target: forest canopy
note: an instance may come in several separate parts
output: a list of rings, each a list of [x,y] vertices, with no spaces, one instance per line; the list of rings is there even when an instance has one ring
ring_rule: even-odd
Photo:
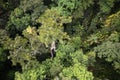
[[[120,0],[0,0],[0,80],[120,80],[120,4]]]

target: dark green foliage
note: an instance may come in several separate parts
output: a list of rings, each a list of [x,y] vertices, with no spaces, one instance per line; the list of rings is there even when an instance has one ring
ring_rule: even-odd
[[[95,53],[96,52],[99,58],[102,58],[109,62],[113,62],[112,63],[116,70],[117,68],[119,71],[120,67],[120,61],[119,63],[120,59],[119,61],[120,57],[120,54],[119,56],[120,52],[120,48],[119,50],[120,44],[120,43],[114,42],[116,43],[111,42],[107,41],[109,42],[105,42],[99,46],[98,45],[95,49]]]
[[[113,66],[108,62],[107,62],[103,59],[97,58],[97,62],[95,62],[96,66],[95,67],[95,71],[93,72],[95,77],[96,75],[97,77],[93,80],[103,80],[107,79],[112,80],[119,80],[120,77],[118,72],[116,72]]]
[[[99,3],[101,12],[106,14],[109,13],[114,4],[115,0],[99,0]]]
[[[0,29],[0,44],[2,45],[4,42],[5,41],[9,38],[8,35],[7,31],[3,29]]]
[[[7,79],[9,80],[13,80],[15,76],[15,71],[14,70],[10,70],[7,75]]]
[[[83,16],[84,9],[85,11],[93,2],[93,0],[81,1],[83,0],[52,0],[55,1],[58,6],[58,10],[59,10],[63,11],[60,13],[63,15],[74,15],[74,17],[77,16],[81,17],[82,16]],[[77,15],[73,13],[78,13],[79,11],[79,14]]]
[[[0,47],[0,62],[5,62],[7,57],[7,55],[2,47]]]
[[[7,55],[9,55],[5,52],[7,52],[5,48],[3,46],[4,41],[8,38],[7,33],[7,31],[2,29],[0,29],[0,65],[0,69],[3,69],[1,67],[5,67],[2,65],[5,65],[1,63],[4,63],[7,59]]]
[[[34,24],[34,21],[41,15],[42,11],[43,13],[46,8],[43,4],[43,0],[22,0],[20,5],[20,9],[22,9],[25,13],[30,14],[31,20],[32,21],[33,21],[32,23]]]
[[[11,33],[13,32],[13,34],[16,34],[17,31],[21,31],[24,30],[29,24],[30,23],[30,15],[29,14],[24,14],[23,10],[19,8],[16,8],[14,11],[14,12],[11,13],[10,18],[8,23],[8,29],[9,31],[12,31]],[[14,32],[13,31],[14,31]]]
[[[16,7],[19,5],[20,0],[0,0],[0,29],[3,28],[1,29],[5,28],[6,25],[11,11]]]
[[[19,34],[23,33],[21,32],[29,26],[27,25],[37,25],[35,21],[41,14],[42,13],[43,13],[46,8],[43,4],[43,1],[41,0],[28,0],[30,1],[26,0],[22,0],[19,6],[20,7],[15,8],[13,12],[11,12],[11,15],[10,15],[8,23],[6,29],[9,30],[9,31],[13,37],[14,36],[18,33]]]

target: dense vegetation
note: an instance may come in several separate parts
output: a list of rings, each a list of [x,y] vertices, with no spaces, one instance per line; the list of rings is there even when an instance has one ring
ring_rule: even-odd
[[[120,80],[120,4],[120,0],[0,0],[0,80]],[[53,43],[56,48],[52,49],[53,46],[51,46]]]

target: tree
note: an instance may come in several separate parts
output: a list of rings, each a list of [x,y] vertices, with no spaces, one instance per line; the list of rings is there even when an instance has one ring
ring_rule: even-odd
[[[120,43],[120,13],[119,9],[120,0],[5,0],[1,0],[0,4],[0,8],[3,8],[0,12],[1,16],[0,17],[0,27],[4,28],[5,25],[7,29],[0,29],[0,68],[0,72],[3,72],[2,68],[10,67],[8,71],[6,68],[6,73],[7,79],[11,79],[20,80],[107,80],[105,79],[112,80],[119,80],[120,70],[120,55],[119,57],[120,49],[119,51]],[[49,56],[52,50],[51,46],[54,42],[54,56]],[[15,77],[13,76],[15,72]],[[7,18],[9,15],[9,19]],[[7,23],[6,25],[6,21],[8,21]]]
[[[108,31],[112,32],[110,31],[114,31],[114,30],[119,32],[120,28],[119,29],[120,23],[120,18],[119,20],[120,12],[120,11],[116,12],[115,14],[111,14],[111,15],[107,17],[107,20],[106,18],[104,25],[105,23],[104,29],[105,27]]]
[[[120,70],[119,69],[119,64],[120,66],[119,60],[119,56],[120,58],[119,53],[120,53],[119,50],[120,43],[114,42],[116,43],[110,42],[105,42],[99,46],[95,48],[95,52],[97,53],[98,57],[103,58],[105,58],[105,60],[112,63],[112,64],[115,68],[116,69]]]
[[[53,8],[51,9],[46,10],[44,14],[39,17],[39,19],[37,21],[42,24],[40,28],[39,26],[38,32],[40,36],[39,35],[39,39],[43,44],[44,42],[46,46],[47,46],[52,43],[52,42],[57,40],[62,41],[64,39],[68,39],[69,38],[67,34],[67,33],[64,32],[63,28],[64,28],[63,24],[70,23],[71,21],[71,17],[67,16],[62,16],[59,14],[61,13],[56,10],[58,9]]]
[[[115,0],[100,0],[99,3],[100,7],[100,11],[103,13],[108,14],[111,10],[112,6],[113,7]]]
[[[24,29],[26,29],[29,25],[33,26],[31,25],[37,25],[37,23],[35,21],[44,11],[46,8],[43,4],[43,1],[41,0],[28,0],[30,1],[26,0],[22,0],[20,3],[19,7],[15,8],[14,11],[12,11],[10,16],[9,19],[8,23],[6,27],[6,28],[10,33],[13,38],[16,34],[21,34]],[[14,30],[14,34],[13,32]]]
[[[75,64],[71,67],[66,68],[62,70],[62,73],[60,73],[61,80],[71,80],[75,79],[76,80],[81,80],[79,79],[84,80],[93,80],[93,77],[91,73],[87,71],[85,67],[84,66],[80,66],[82,65],[78,63],[79,64]]]
[[[58,49],[56,53],[56,57],[55,57],[52,59],[47,59],[41,63],[37,63],[32,67],[31,68],[24,71],[23,72],[23,73],[16,72],[16,75],[15,80],[30,80],[35,79],[33,80],[44,79],[54,79],[56,80],[57,78],[61,80],[66,80],[69,79],[67,80],[77,79],[75,80],[81,79],[86,80],[84,79],[89,80],[87,79],[92,80],[93,80],[93,76],[92,73],[87,70],[88,61],[88,57],[87,56],[83,54],[82,50],[78,50],[74,52],[70,53],[63,52],[59,49]],[[60,46],[59,48],[62,48],[62,49],[64,48]],[[70,46],[66,46],[66,48],[68,47]],[[69,50],[71,49],[70,47]],[[62,43],[61,45],[63,45]]]

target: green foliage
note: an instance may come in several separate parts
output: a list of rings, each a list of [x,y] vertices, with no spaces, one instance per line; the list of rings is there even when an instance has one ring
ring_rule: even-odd
[[[8,49],[9,49],[10,54],[9,58],[10,58],[14,66],[15,65],[18,63],[19,63],[23,66],[27,63],[24,63],[32,59],[32,55],[30,53],[29,46],[27,44],[27,40],[19,36],[17,36],[14,41],[13,39],[9,45]]]
[[[16,33],[22,33],[23,30],[29,25],[36,25],[36,22],[35,21],[41,14],[46,8],[43,4],[42,0],[22,0],[19,6],[20,7],[15,8],[14,11],[11,12],[8,23],[6,29],[10,31],[9,32],[13,35],[11,36],[15,36]],[[13,32],[14,30],[14,34]]]
[[[112,80],[117,80],[120,78],[116,75],[120,75],[120,55],[119,57],[120,49],[119,51],[120,43],[120,15],[119,6],[120,0],[110,0],[4,0],[6,1],[0,0],[0,8],[3,8],[0,12],[2,15],[0,21],[1,21],[0,26],[5,27],[6,24],[2,24],[3,20],[8,21],[7,24],[6,29],[0,29],[0,73],[6,64],[12,65],[7,61],[10,60],[15,68],[20,65],[22,71],[19,73],[18,69],[7,71],[6,76],[10,78],[5,79],[12,79],[15,72],[15,80],[94,80],[103,80],[107,79]],[[51,43],[55,42],[55,46],[56,48],[52,58],[50,57],[51,49]],[[4,16],[4,9],[11,12],[5,12]],[[9,15],[9,19],[5,18]],[[16,6],[15,10],[13,8]],[[113,77],[109,77],[112,75]],[[114,11],[112,10],[117,9]],[[13,11],[10,10],[13,9]]]
[[[114,4],[115,0],[100,0],[99,3],[101,12],[104,13],[109,13]]]
[[[77,1],[75,0],[58,0],[58,7],[60,7],[63,12],[61,13],[67,15],[71,15],[71,14],[73,11],[74,10],[79,6],[75,5],[77,4]]]
[[[120,48],[119,50],[120,44],[120,43],[116,42],[112,43],[114,42],[106,41],[108,42],[105,42],[102,44],[96,47],[95,48],[94,50],[97,54],[99,58],[104,58],[106,61],[111,62],[112,62],[112,63],[116,70],[117,68],[119,71],[120,67],[120,61],[119,63],[120,59],[119,61],[120,57],[119,55],[120,53]]]
[[[82,36],[84,32],[84,27],[78,23],[74,24],[75,23],[71,23],[71,25],[65,27],[65,31],[71,36]]]
[[[90,68],[90,66],[94,67],[95,65],[94,64],[96,61],[95,57],[96,59],[96,53],[92,51],[90,51],[85,55],[88,57],[88,60],[87,64]]]
[[[31,21],[35,21],[41,14],[43,11],[44,13],[44,11],[46,8],[47,7],[43,5],[43,3],[44,5],[43,0],[22,0],[20,6],[20,7],[25,13],[30,14],[31,20]],[[32,22],[33,24],[35,23],[33,22]]]
[[[9,36],[8,38],[8,32],[6,30],[2,29],[0,29],[0,44],[3,45],[4,45],[4,42],[8,40]]]
[[[97,70],[94,71],[94,76],[96,76],[94,80],[106,80],[104,79],[113,80],[119,80],[119,73],[116,72],[112,65],[108,62],[104,61],[104,59],[97,58],[97,61],[95,63],[95,67],[93,67]]]
[[[47,59],[44,61],[41,62],[43,63],[36,63],[36,68],[35,65],[32,67],[23,71],[23,73],[18,73],[17,71],[16,75],[15,80],[22,80],[26,79],[30,80],[35,79],[33,80],[43,79],[41,80],[46,79],[54,79],[59,78],[60,80],[64,80],[65,77],[69,78],[69,80],[71,80],[73,76],[78,78],[79,80],[80,78],[84,80],[84,79],[88,79],[93,80],[93,77],[91,72],[87,71],[88,62],[88,58],[87,56],[83,54],[82,50],[78,50],[74,52],[74,50],[72,53],[70,52],[61,51],[61,49],[65,49],[63,47],[59,46],[60,47],[57,51],[56,53],[56,57],[55,57],[52,59]],[[70,76],[67,74],[63,74],[66,73],[70,73],[69,70],[70,70],[73,69],[73,71]],[[68,47],[70,46],[66,46],[66,48]],[[70,48],[67,49],[70,50]],[[63,45],[65,44],[60,44]],[[30,66],[29,64],[28,66]],[[68,75],[67,77],[66,75],[67,75]],[[86,76],[83,76],[84,75]]]
[[[55,61],[51,60],[52,59],[47,59],[47,60],[42,62],[42,64],[38,63],[34,64],[31,64],[28,66],[35,65],[29,69],[28,68],[25,72],[24,70],[23,73],[16,72],[15,75],[15,80],[38,80],[51,79],[55,77],[57,75],[59,75],[57,74],[61,71],[62,67],[60,64]],[[56,60],[58,61],[57,58]],[[35,66],[36,64],[36,68]]]
[[[106,40],[108,40],[112,42],[119,42],[120,40],[120,33],[116,31],[113,31],[110,35]]]
[[[7,74],[7,79],[9,80],[13,80],[15,75],[15,71],[14,70],[10,70]]]
[[[8,24],[8,29],[12,30],[10,31],[15,31],[16,30],[21,31],[26,28],[29,24],[30,20],[30,15],[28,14],[24,14],[23,10],[19,8],[17,8],[14,10],[15,11],[11,13],[10,18]]]
[[[64,29],[63,24],[71,22],[71,17],[61,16],[59,12],[55,9],[53,8],[54,9],[50,9],[46,10],[44,14],[40,17],[39,18],[37,21],[42,24],[40,28],[38,30],[39,36],[40,34],[39,39],[41,42],[46,44],[46,46],[53,42],[53,41],[60,40],[60,41],[64,39],[68,39],[69,38],[67,34],[67,32],[66,34],[63,30],[63,27]]]
[[[59,44],[58,50],[62,52],[69,53],[73,52],[80,48],[81,42],[81,38],[79,37],[75,37],[71,38],[70,41],[69,39],[67,43],[67,41],[63,41],[63,43],[61,44]]]
[[[23,33],[24,37],[18,36],[16,36],[14,40],[10,39],[10,38],[6,41],[5,41],[4,45],[5,49],[8,49],[10,54],[8,58],[11,59],[11,60],[14,66],[15,65],[18,63],[21,65],[23,70],[28,68],[29,66],[27,67],[26,65],[32,64],[31,61],[32,63],[35,59],[36,62],[36,55],[40,55],[44,53],[47,53],[48,51],[43,44],[42,45],[38,38],[39,35],[37,35],[34,27],[33,28],[29,27],[27,29],[23,31]],[[34,31],[32,32],[33,34],[30,33],[30,30]]]
[[[86,18],[85,13],[85,11],[94,4],[94,1],[92,0],[72,0],[77,2],[74,4],[76,5],[76,9],[72,12],[72,16],[76,19],[82,18],[81,19],[82,21],[85,15]]]
[[[87,56],[83,54],[82,50],[78,50],[75,52],[70,54],[72,58],[74,64],[79,63],[81,63],[81,65],[86,66],[88,66],[88,57]]]
[[[30,27],[30,26],[25,30],[23,31],[23,35],[28,39],[29,45],[31,52],[30,53],[34,55],[39,54],[48,53],[48,51],[45,46],[44,43],[43,45],[39,39],[39,36],[41,36],[36,33],[38,33],[37,29],[34,28],[36,27]]]
[[[6,10],[8,10],[10,6],[8,5],[10,5],[9,1],[5,2],[7,1],[1,0],[0,1],[0,5],[1,9]]]
[[[92,76],[91,72],[88,72],[86,66],[88,66],[88,57],[83,54],[82,50],[76,50],[78,51],[73,52],[75,51],[67,52],[67,53],[63,53],[64,52],[63,50],[62,53],[59,53],[61,52],[57,53],[56,57],[57,56],[62,57],[64,58],[59,61],[63,61],[63,65],[67,68],[63,68],[62,72],[59,74],[59,75],[61,79],[62,80],[73,80],[71,79],[79,80],[80,79],[87,80],[91,79],[89,80],[93,80],[93,76]],[[62,49],[66,49],[66,48],[67,48],[67,49],[67,51],[70,51],[71,49],[71,48],[63,47],[60,46],[60,49],[62,48]],[[58,51],[62,51],[61,50],[58,50]],[[75,45],[74,48],[76,47]],[[69,44],[68,46],[69,47]],[[69,66],[66,66],[67,65]]]
[[[7,58],[7,56],[3,48],[1,46],[0,49],[0,62],[5,62]]]
[[[93,77],[90,71],[89,73],[86,68],[87,67],[81,66],[82,65],[78,63],[76,64],[75,64],[71,67],[66,68],[62,70],[62,73],[60,73],[60,78],[61,76],[62,80],[74,80],[72,79],[77,80],[93,80]]]
[[[119,19],[120,15],[120,11],[118,11],[118,12],[109,16],[108,17],[105,21],[105,29],[106,27],[108,31],[113,31],[114,30],[119,31],[120,30],[119,25],[120,27],[120,17]]]
[[[3,0],[0,0],[0,6],[1,10],[6,11],[11,11],[13,9],[17,6],[18,6],[20,0],[5,0],[7,1]]]
[[[44,76],[45,72],[45,66],[43,65],[38,66],[40,67],[29,69],[31,70],[24,71],[23,74],[21,74],[18,72],[15,73],[16,77],[15,75],[15,80],[40,80],[38,79],[42,80],[46,77]]]
[[[91,4],[93,4],[93,0],[82,1],[82,0],[57,0],[57,1],[56,0],[52,0],[57,3],[56,3],[58,5],[57,8],[58,8],[58,10],[60,10],[62,15],[65,15],[68,16],[68,15],[71,15],[72,16],[73,15],[74,17],[82,17],[84,13],[84,10],[86,10],[87,8],[90,7]],[[79,14],[77,14],[78,12]],[[76,15],[77,14],[77,15]]]
[[[5,42],[8,38],[8,35],[6,30],[0,29],[0,62],[5,62],[7,58],[7,53],[6,55],[5,48],[3,46],[4,40]]]
[[[101,43],[102,42],[106,41],[108,38],[108,32],[99,31],[96,33],[92,34],[86,38],[85,37],[85,41],[84,39],[82,44],[86,49],[93,45],[97,45]]]

